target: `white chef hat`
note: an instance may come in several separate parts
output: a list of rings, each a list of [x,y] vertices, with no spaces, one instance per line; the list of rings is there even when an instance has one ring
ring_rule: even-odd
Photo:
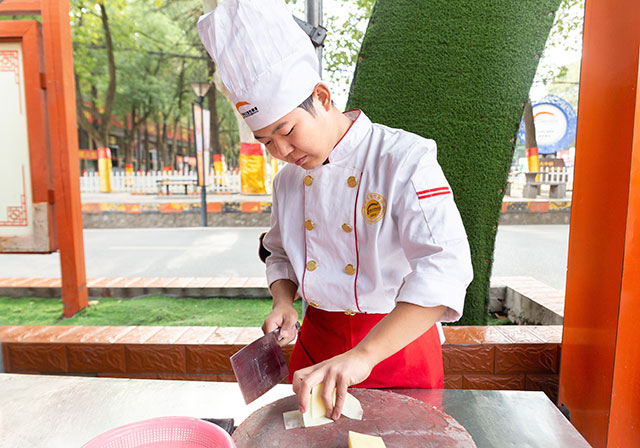
[[[282,0],[225,0],[213,11],[201,17],[197,25],[199,36],[210,55],[216,63],[220,76],[236,107],[252,130],[262,129],[289,113],[310,96],[315,86],[320,80],[318,72],[318,60],[310,39],[297,24]]]

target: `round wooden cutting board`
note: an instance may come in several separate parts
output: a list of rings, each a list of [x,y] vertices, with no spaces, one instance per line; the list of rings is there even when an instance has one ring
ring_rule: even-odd
[[[297,409],[297,399],[295,395],[278,400],[258,410],[248,417],[234,432],[233,438],[238,448],[267,448],[271,447],[288,448],[320,447],[325,448],[346,448],[348,444],[348,430],[382,437],[387,448],[405,448],[418,447],[425,448],[468,447],[477,447],[468,432],[453,418],[435,407],[409,397],[392,392],[369,389],[351,389],[350,393],[360,401],[364,412],[363,420],[354,420],[341,416],[337,422],[310,428],[298,428],[285,430],[282,413]]]

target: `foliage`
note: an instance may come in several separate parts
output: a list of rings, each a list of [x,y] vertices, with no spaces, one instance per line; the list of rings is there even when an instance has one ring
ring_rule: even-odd
[[[93,305],[81,311],[72,318],[62,319],[63,304],[60,299],[16,298],[0,297],[0,325],[85,325],[89,326],[108,325],[134,325],[195,326],[261,326],[267,314],[271,311],[272,303],[271,299],[246,299],[214,298],[204,299],[155,296],[135,299],[101,298]],[[301,317],[301,302],[296,300],[295,304]]]
[[[112,104],[112,114],[119,123],[96,119],[82,124],[84,129],[93,133],[94,140],[105,140],[110,126],[123,126],[124,142],[127,161],[131,160],[136,129],[147,129],[157,137],[161,159],[172,158],[172,149],[165,146],[167,132],[173,132],[179,123],[185,129],[191,121],[191,104],[195,99],[188,82],[206,79],[209,74],[208,56],[198,37],[195,26],[202,9],[202,0],[159,1],[145,0],[71,0],[71,14],[78,96],[81,100],[78,110],[81,119],[83,111],[97,116]],[[374,0],[325,0],[325,26],[329,31],[323,53],[324,78],[338,94],[333,97],[345,97],[359,48]],[[236,167],[240,142],[233,108],[221,94],[216,100],[221,148],[230,167]],[[304,18],[305,0],[287,0],[295,16]],[[113,46],[112,51],[108,48],[105,28],[101,15],[101,7],[107,15]],[[109,78],[109,58],[112,53],[115,70],[115,81]],[[113,97],[109,95],[109,82],[116,82]]]
[[[335,13],[325,15],[325,26],[328,30],[328,35],[324,46],[323,57],[323,77],[329,84],[339,97],[344,96],[345,98],[353,76],[353,69],[356,65],[356,60],[375,0],[362,0],[352,1],[340,0],[341,6],[334,11],[340,11],[340,15]]]
[[[456,195],[456,201],[466,228],[472,252],[474,279],[468,288],[462,324],[484,324],[497,226],[517,129],[533,78],[560,0],[540,0],[533,2],[514,0],[477,0],[473,1],[429,0],[425,2],[406,0],[377,0],[359,56],[348,107],[362,108],[374,122],[404,129],[435,140],[438,145],[438,159]]]
[[[585,4],[585,0],[562,0],[556,15],[534,83],[549,84],[560,78],[566,77],[569,67],[567,59],[571,65],[571,60],[581,53],[582,45],[582,34]]]
[[[146,120],[148,129],[157,136],[159,147],[164,144],[168,131],[173,132],[179,123],[185,129],[191,121],[191,103],[195,98],[189,85],[190,81],[206,79],[208,57],[195,32],[195,24],[202,9],[201,0],[188,0],[177,2],[152,2],[145,0],[71,0],[71,8],[75,66],[79,90],[84,100],[84,108],[91,112],[102,111],[108,102],[107,91],[109,80],[107,69],[109,53],[105,40],[105,31],[100,16],[100,5],[107,11],[113,40],[113,52],[117,74],[113,113],[114,117],[127,128],[127,120],[135,127],[143,125]],[[164,152],[165,163],[172,163],[168,147],[160,147]],[[235,127],[233,120],[226,119],[227,127]],[[132,131],[128,136],[130,141],[135,135]],[[227,137],[227,147],[232,140]]]
[[[322,58],[323,80],[329,84],[339,107],[343,107],[352,78],[357,56],[375,0],[323,0],[323,25],[327,30],[327,35],[323,47]],[[285,0],[291,6],[293,14],[302,19],[306,20],[305,11],[305,0]]]

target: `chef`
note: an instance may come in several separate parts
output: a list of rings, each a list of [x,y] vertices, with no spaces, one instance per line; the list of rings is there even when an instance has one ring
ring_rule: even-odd
[[[440,323],[458,320],[462,313],[466,288],[473,277],[468,241],[451,189],[436,159],[436,142],[405,131],[372,123],[361,109],[342,113],[333,105],[331,89],[319,79],[317,58],[310,40],[293,19],[282,0],[226,0],[211,13],[200,18],[197,28],[239,113],[272,156],[288,163],[274,179],[271,227],[263,242],[271,254],[266,260],[266,273],[274,307],[262,326],[265,333],[280,327],[283,346],[296,338],[295,324],[299,317],[292,303],[299,297],[309,305],[290,359],[291,380],[302,413],[308,408],[310,392],[314,385],[324,383],[322,397],[329,418],[338,419],[348,386],[376,388],[443,388],[443,373]]]

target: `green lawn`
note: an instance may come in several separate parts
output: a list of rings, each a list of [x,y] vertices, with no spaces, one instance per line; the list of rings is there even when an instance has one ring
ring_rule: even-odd
[[[271,310],[271,299],[244,299],[216,298],[202,299],[155,296],[135,299],[120,299],[108,298],[96,299],[97,303],[81,311],[71,319],[62,319],[63,304],[60,299],[20,298],[0,297],[0,325],[85,325],[89,326],[108,325],[216,326],[261,326],[264,319]],[[296,300],[295,304],[301,316],[301,302]]]

